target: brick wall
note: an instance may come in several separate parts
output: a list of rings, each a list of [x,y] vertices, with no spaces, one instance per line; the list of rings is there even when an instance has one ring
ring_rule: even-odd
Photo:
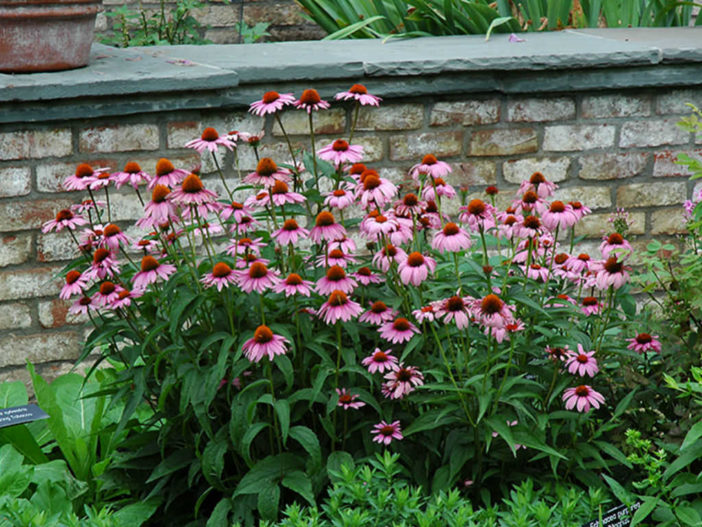
[[[250,27],[260,22],[268,23],[270,36],[265,37],[260,41],[279,41],[312,40],[321,38],[327,34],[315,24],[308,21],[302,15],[302,9],[292,0],[235,0],[228,2],[221,0],[202,0],[204,6],[193,11],[192,15],[203,27],[203,37],[216,44],[241,43],[239,30],[242,22]],[[103,0],[103,12],[99,14],[96,23],[96,42],[112,34],[112,29],[115,19],[107,15],[124,6],[136,12],[142,9],[149,16],[160,12],[160,4],[158,0],[146,0],[139,2],[132,0]],[[166,0],[166,5],[169,10],[176,4],[177,0]]]
[[[472,193],[481,194],[486,185],[497,185],[504,200],[510,199],[519,182],[537,169],[560,185],[559,198],[582,200],[594,210],[578,229],[594,241],[600,236],[604,220],[615,207],[624,207],[631,212],[639,242],[649,236],[670,237],[682,232],[681,203],[693,194],[684,169],[673,162],[680,151],[702,155],[702,140],[678,128],[675,123],[688,112],[686,101],[702,106],[702,89],[638,89],[630,90],[564,93],[525,97],[492,93],[386,100],[380,109],[362,110],[354,141],[365,146],[367,162],[398,181],[425,153],[433,153],[454,167],[449,183],[469,186]],[[119,118],[80,119],[32,125],[8,124],[0,126],[0,353],[0,379],[25,378],[22,365],[28,360],[44,363],[44,373],[64,371],[78,354],[86,329],[83,320],[71,318],[67,312],[68,304],[56,298],[61,285],[60,269],[75,252],[66,233],[41,234],[40,225],[53,217],[57,210],[83,198],[80,194],[64,192],[60,183],[84,160],[95,166],[121,167],[132,159],[153,173],[157,159],[166,156],[185,169],[202,163],[205,174],[213,169],[211,161],[181,147],[186,141],[199,135],[204,126],[215,126],[219,131],[233,130],[266,131],[261,153],[282,162],[289,161],[277,125],[246,113],[246,108],[234,107],[219,110],[148,113]],[[339,105],[315,115],[319,145],[347,135],[352,115]],[[141,213],[137,200],[128,194],[112,196],[117,221],[126,229]],[[294,143],[304,146],[307,117],[300,111],[286,111],[281,118]],[[241,170],[255,168],[254,156],[247,150],[240,153]],[[234,178],[231,153],[221,160]]]

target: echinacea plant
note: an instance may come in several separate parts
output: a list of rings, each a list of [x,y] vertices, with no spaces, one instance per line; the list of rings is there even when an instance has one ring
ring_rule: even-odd
[[[67,269],[61,297],[75,299],[70,311],[87,315],[96,326],[85,347],[84,357],[95,349],[121,370],[113,396],[126,402],[120,426],[130,421],[137,406],[151,407],[152,418],[122,453],[121,467],[145,494],[165,493],[164,517],[238,518],[250,524],[256,515],[274,520],[281,502],[303,499],[313,505],[326,483],[325,458],[343,455],[363,458],[385,448],[397,450],[414,462],[410,470],[414,483],[439,492],[467,479],[476,483],[469,490],[488,492],[505,479],[550,469],[564,479],[597,485],[597,472],[625,459],[617,447],[602,440],[636,395],[621,377],[626,369],[638,369],[641,356],[627,347],[619,328],[636,310],[628,290],[630,245],[612,236],[596,256],[576,247],[575,226],[589,211],[585,203],[549,201],[556,186],[538,171],[522,184],[510,207],[498,208],[496,186],[469,200],[448,183],[452,166],[429,153],[411,168],[402,190],[379,170],[361,164],[362,147],[343,137],[314,152],[314,115],[330,106],[315,90],[306,90],[300,98],[271,91],[251,105],[251,113],[279,122],[280,111],[305,111],[310,124],[312,152],[290,150],[288,159],[259,158],[260,135],[232,132],[221,135],[211,127],[186,145],[206,155],[254,147],[259,164],[247,175],[223,167],[214,181],[159,160],[155,175],[145,174],[135,162],[111,175],[83,164],[66,184],[89,195],[80,212],[62,211],[43,230],[69,229],[81,254]],[[137,240],[110,221],[110,188],[123,185],[135,189],[145,208]],[[335,96],[356,117],[361,106],[381,103],[360,84]],[[456,218],[445,213],[458,199]],[[94,197],[104,191],[105,203]]]

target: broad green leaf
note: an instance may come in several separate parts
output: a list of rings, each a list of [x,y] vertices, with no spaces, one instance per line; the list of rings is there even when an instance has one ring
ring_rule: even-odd
[[[330,454],[327,460],[327,472],[330,479],[333,483],[338,480],[337,474],[339,473],[342,466],[346,466],[352,469],[354,468],[354,459],[348,452],[342,451],[335,451]]]
[[[268,521],[275,522],[277,518],[279,508],[280,492],[280,487],[276,484],[272,484],[265,487],[258,492],[257,501],[257,507],[262,519]]]
[[[686,435],[684,440],[681,446],[681,450],[684,450],[694,444],[702,435],[702,420],[693,425]]]
[[[511,16],[504,16],[493,19],[490,25],[486,34],[485,40],[488,41],[490,37],[493,30],[497,27],[507,23],[515,19]]]
[[[312,485],[308,476],[303,471],[292,471],[284,476],[282,480],[282,485],[292,490],[307,500],[307,501],[312,507],[315,503],[314,496],[312,490]]]
[[[300,469],[303,462],[299,457],[289,453],[285,453],[273,456],[269,456],[255,464],[244,476],[239,483],[233,496],[245,494],[256,494],[273,483],[282,480],[285,475],[293,470]]]
[[[229,525],[228,519],[231,508],[231,501],[228,499],[223,499],[218,502],[213,511],[210,517],[207,522],[206,527],[219,527],[225,525]]]
[[[124,507],[114,512],[112,516],[116,521],[118,525],[123,525],[133,527],[139,527],[153,515],[160,503],[160,499],[156,498],[152,498],[145,501],[131,504]]]
[[[294,426],[290,428],[289,436],[300,444],[310,456],[314,467],[321,467],[322,459],[321,448],[316,434],[308,428],[304,426]]]
[[[642,504],[638,510],[634,514],[631,522],[630,527],[634,527],[643,521],[655,508],[659,502],[659,498],[648,496],[642,498]]]
[[[274,408],[277,415],[280,427],[280,431],[282,435],[283,444],[286,444],[288,436],[290,425],[290,407],[288,401],[285,399],[275,400]]]

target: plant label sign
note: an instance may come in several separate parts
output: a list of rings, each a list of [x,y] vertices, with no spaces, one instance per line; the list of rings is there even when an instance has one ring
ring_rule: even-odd
[[[46,419],[50,416],[35,404],[30,404],[21,406],[0,409],[0,429],[3,428],[26,423],[32,422],[37,420]]]
[[[642,504],[642,502],[636,502],[629,508],[625,505],[618,506],[602,514],[602,522],[600,523],[599,519],[593,520],[582,525],[582,527],[626,527],[630,525],[632,517],[636,510],[638,510]]]

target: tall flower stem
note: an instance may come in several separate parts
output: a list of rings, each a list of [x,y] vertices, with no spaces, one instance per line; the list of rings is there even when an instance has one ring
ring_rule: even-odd
[[[233,195],[227,184],[222,170],[217,159],[215,151],[210,153],[217,169],[217,171],[225,189],[228,194],[230,201],[233,201]]]
[[[351,143],[357,124],[359,116],[360,108],[360,104],[357,100],[356,103],[354,114],[354,118],[353,119],[349,137],[349,143]]]
[[[107,209],[108,217],[108,222],[112,223],[111,222],[111,210],[109,193],[108,186],[104,187],[106,198]]]
[[[315,180],[315,185],[317,190],[319,191],[318,170],[317,165],[317,161],[315,140],[313,118],[312,112],[309,112],[308,115],[310,131],[311,146],[312,152],[313,169]]]
[[[293,161],[293,166],[297,172],[297,164],[295,154],[290,140],[288,135],[285,130],[279,115],[278,113],[275,113],[275,117],[277,122],[286,141],[291,157]],[[298,182],[296,177],[295,181],[296,187]]]

